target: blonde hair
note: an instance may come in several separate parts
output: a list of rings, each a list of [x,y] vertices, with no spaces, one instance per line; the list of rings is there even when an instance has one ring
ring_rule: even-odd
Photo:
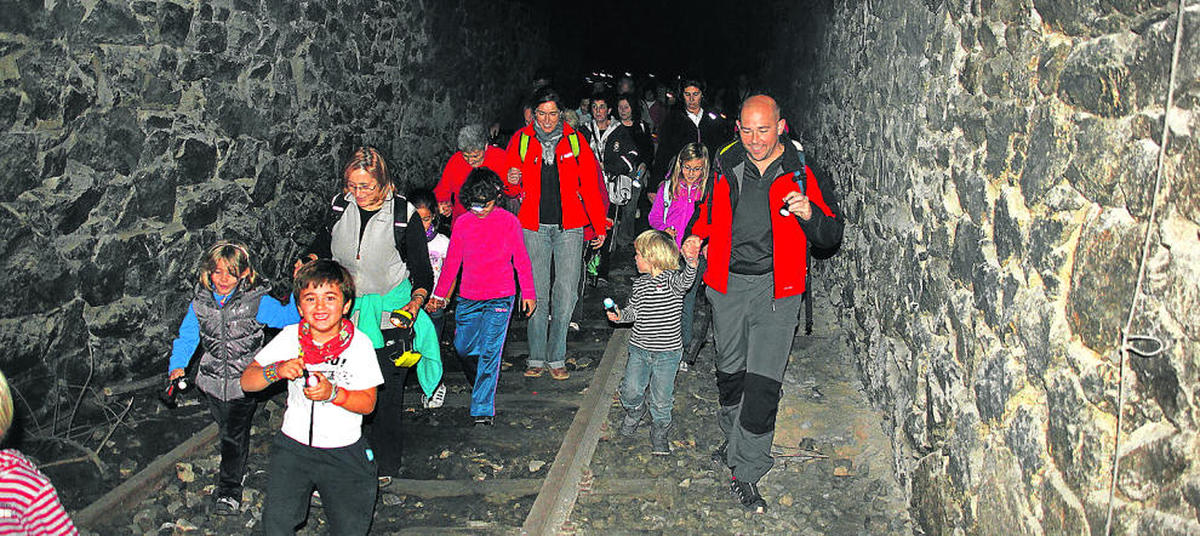
[[[198,271],[198,276],[200,284],[209,290],[213,290],[211,279],[211,274],[217,270],[219,260],[223,260],[228,268],[232,271],[231,275],[241,278],[241,272],[249,271],[249,275],[245,279],[246,289],[255,287],[259,279],[258,274],[252,264],[248,250],[245,246],[239,243],[228,241],[220,241],[209,248],[201,259]]]
[[[700,176],[700,198],[704,197],[707,179],[711,169],[707,147],[702,144],[693,142],[686,145],[682,148],[674,160],[668,188],[670,199],[677,199],[682,192],[684,177],[682,168],[684,162],[699,159],[703,161],[703,170]]]
[[[6,435],[13,421],[13,403],[10,388],[7,380],[3,372],[0,372],[0,440]]]
[[[635,251],[651,266],[651,275],[657,275],[663,271],[679,269],[679,259],[680,253],[674,239],[668,234],[662,231],[653,229],[642,232],[635,240],[634,245]]]
[[[360,146],[353,154],[343,170],[343,193],[351,193],[348,185],[350,173],[356,170],[362,170],[368,173],[375,181],[378,187],[385,190],[393,187],[392,181],[388,173],[385,159],[375,147]]]

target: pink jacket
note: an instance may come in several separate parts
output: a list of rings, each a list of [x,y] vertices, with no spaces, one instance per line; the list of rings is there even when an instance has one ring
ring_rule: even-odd
[[[448,295],[461,267],[462,277],[459,292],[461,297],[478,301],[514,295],[516,291],[512,274],[515,268],[523,299],[536,299],[531,262],[524,244],[523,232],[517,217],[505,210],[496,207],[483,219],[469,211],[455,220],[446,258],[433,295],[444,299]]]

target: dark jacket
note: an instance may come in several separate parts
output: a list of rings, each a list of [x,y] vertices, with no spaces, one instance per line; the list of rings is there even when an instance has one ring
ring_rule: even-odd
[[[606,136],[601,132],[596,132],[594,121],[580,126],[579,130],[592,148],[600,163],[606,179],[611,180],[618,175],[632,176],[641,160],[639,148],[632,135],[632,130],[622,124],[617,120],[611,120],[609,129],[610,133]],[[597,145],[603,137],[603,146]]]
[[[702,109],[702,116],[698,128],[687,116],[683,107],[671,111],[658,130],[658,146],[651,171],[650,186],[656,190],[658,185],[667,175],[674,160],[682,148],[688,143],[697,142],[703,143],[707,148],[711,159],[715,160],[718,150],[734,139],[731,123],[708,109]]]

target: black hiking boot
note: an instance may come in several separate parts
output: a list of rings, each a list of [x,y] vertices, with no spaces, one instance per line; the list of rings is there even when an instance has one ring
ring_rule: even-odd
[[[765,500],[758,491],[757,484],[752,482],[741,481],[736,478],[731,478],[731,491],[745,509],[754,513],[765,513],[767,505]]]
[[[668,439],[669,426],[664,426],[652,425],[650,436],[651,442],[651,455],[667,456],[671,454],[671,451]]]

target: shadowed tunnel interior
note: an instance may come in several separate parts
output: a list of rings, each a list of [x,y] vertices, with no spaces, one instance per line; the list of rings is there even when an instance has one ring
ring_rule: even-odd
[[[917,526],[926,534],[1103,534],[1196,534],[1200,529],[1200,440],[1197,436],[1200,320],[1200,114],[1200,6],[1188,1],[937,0],[701,3],[381,2],[364,0],[0,1],[0,318],[1,364],[18,394],[18,446],[71,435],[74,425],[107,412],[89,389],[159,373],[202,250],[220,238],[243,240],[258,253],[263,274],[280,281],[320,224],[305,207],[322,207],[334,193],[341,164],[356,145],[379,146],[404,186],[433,185],[463,123],[502,119],[538,70],[549,70],[565,92],[591,71],[697,75],[722,86],[744,71],[755,86],[777,97],[811,164],[834,182],[848,226],[840,252],[812,264],[817,307],[834,309],[852,350],[851,361],[894,446],[894,466]],[[1127,336],[1161,341],[1163,352],[1122,352]]]

